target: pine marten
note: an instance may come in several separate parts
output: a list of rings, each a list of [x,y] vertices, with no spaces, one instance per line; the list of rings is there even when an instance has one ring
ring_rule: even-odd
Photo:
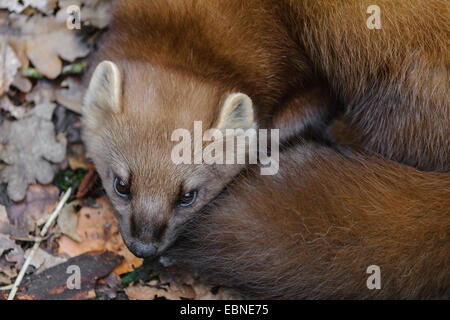
[[[176,238],[185,223],[200,213],[244,169],[245,165],[174,164],[170,156],[174,146],[171,136],[175,129],[184,128],[192,132],[196,120],[202,121],[203,129],[264,128],[281,127],[280,140],[302,135],[305,129],[322,128],[341,108],[351,128],[366,150],[423,170],[447,171],[449,155],[448,36],[445,1],[378,1],[382,15],[382,29],[370,30],[366,25],[368,1],[353,2],[304,0],[300,1],[239,0],[223,1],[171,0],[116,1],[111,29],[104,39],[96,59],[103,62],[96,68],[86,94],[83,110],[84,136],[88,151],[95,163],[107,192],[116,210],[125,242],[137,256],[152,256],[164,252]],[[311,92],[324,94],[315,103],[296,103]],[[355,190],[352,195],[365,191]]]
[[[284,151],[281,156],[279,175],[263,176],[251,167],[232,184],[196,219],[189,223],[176,243],[164,253],[166,260],[197,271],[200,277],[216,285],[224,285],[235,289],[246,299],[314,299],[333,298],[450,299],[450,174],[421,172],[407,166],[374,156],[367,156],[346,150],[337,151],[331,148],[309,143]],[[371,265],[379,267],[380,287],[369,290],[367,283],[372,274]]]

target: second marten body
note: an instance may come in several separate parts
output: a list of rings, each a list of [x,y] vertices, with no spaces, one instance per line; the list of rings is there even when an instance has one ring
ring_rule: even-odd
[[[334,149],[307,143],[281,153],[280,171],[278,176],[261,176],[252,168],[238,179],[200,216],[189,224],[175,245],[165,254],[182,267],[191,266],[204,280],[234,288],[245,298],[271,299],[378,298],[403,299],[449,299],[450,293],[450,173],[426,173],[383,159],[356,154],[352,151],[338,152]],[[381,288],[369,290],[367,280],[372,273],[366,270],[373,265],[380,268]]]

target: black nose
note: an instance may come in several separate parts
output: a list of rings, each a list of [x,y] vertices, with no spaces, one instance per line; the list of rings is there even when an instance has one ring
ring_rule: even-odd
[[[146,244],[140,241],[136,241],[131,242],[129,246],[130,251],[135,255],[138,257],[142,258],[146,258],[151,257],[155,255],[157,250],[155,246],[151,244]]]

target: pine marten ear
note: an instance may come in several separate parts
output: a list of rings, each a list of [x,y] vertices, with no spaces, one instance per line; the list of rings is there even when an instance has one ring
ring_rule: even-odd
[[[242,93],[233,93],[228,96],[221,111],[218,122],[217,129],[221,130],[232,129],[243,129],[245,130],[251,128],[254,124],[254,115],[252,103],[251,99],[246,95]]]
[[[87,125],[95,125],[104,118],[104,112],[120,113],[121,109],[121,74],[116,64],[110,61],[102,61],[96,68],[90,81],[89,86],[85,95],[84,100],[83,111],[82,109],[84,119]]]

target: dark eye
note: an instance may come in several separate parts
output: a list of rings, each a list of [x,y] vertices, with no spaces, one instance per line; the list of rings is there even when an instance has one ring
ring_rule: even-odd
[[[187,207],[192,205],[195,202],[197,194],[197,193],[196,189],[195,191],[191,191],[186,193],[181,196],[180,197],[179,202],[179,206],[183,207]]]
[[[115,177],[114,182],[114,190],[118,196],[125,198],[128,198],[130,194],[130,189],[126,182],[124,182],[121,178],[117,177]]]

